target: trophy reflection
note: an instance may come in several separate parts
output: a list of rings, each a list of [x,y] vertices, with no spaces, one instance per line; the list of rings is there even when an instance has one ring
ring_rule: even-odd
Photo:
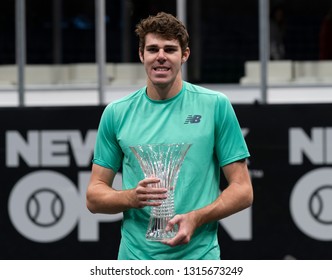
[[[152,206],[151,209],[149,224],[146,234],[146,239],[150,241],[159,241],[172,238],[177,234],[177,229],[176,225],[172,230],[166,232],[165,229],[169,220],[175,215],[174,202],[174,193],[179,172],[185,157],[191,145],[186,143],[177,143],[173,144],[153,144],[139,145],[130,147],[137,159],[144,174],[145,178],[156,177],[160,179],[160,182],[153,185],[153,187],[160,188],[167,188],[167,198],[163,200],[161,206]]]

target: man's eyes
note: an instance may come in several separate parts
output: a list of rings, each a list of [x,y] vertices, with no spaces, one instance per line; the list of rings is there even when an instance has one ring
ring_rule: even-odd
[[[163,50],[167,53],[173,53],[177,51],[177,48],[166,48]],[[147,48],[147,51],[153,53],[159,52],[159,48]]]
[[[147,51],[152,52],[157,52],[160,50],[157,48],[147,48]]]
[[[175,48],[165,48],[165,52],[170,53],[176,52],[178,50]]]

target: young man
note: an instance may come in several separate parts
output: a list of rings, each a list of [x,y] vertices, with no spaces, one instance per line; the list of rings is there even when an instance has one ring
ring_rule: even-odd
[[[139,57],[145,68],[147,75],[147,86],[128,96],[109,104],[106,108],[100,121],[94,154],[91,178],[87,192],[87,208],[94,213],[116,213],[123,212],[122,235],[118,259],[220,259],[220,252],[217,234],[219,220],[250,206],[254,197],[245,158],[250,157],[236,117],[228,99],[222,94],[182,81],[181,67],[188,59],[190,52],[188,45],[189,36],[183,24],[170,14],[160,13],[142,20],[137,26],[136,31],[139,37]],[[146,241],[145,236],[149,220],[150,206],[159,206],[167,196],[166,189],[149,187],[152,183],[160,182],[158,178],[144,178],[138,163],[129,147],[141,144],[174,143],[192,143],[183,163],[175,190],[175,216],[168,224],[168,230],[177,225],[179,230],[175,238],[161,242]],[[116,172],[122,167],[123,184],[121,190],[115,190],[112,185]],[[221,168],[229,185],[220,193],[220,174]]]

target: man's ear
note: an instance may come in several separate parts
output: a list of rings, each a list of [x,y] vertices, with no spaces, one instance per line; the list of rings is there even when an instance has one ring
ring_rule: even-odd
[[[186,62],[188,59],[190,55],[190,51],[189,46],[184,52],[182,56],[182,62],[181,60],[182,64]]]
[[[144,63],[144,58],[143,54],[139,49],[139,56],[141,63]]]

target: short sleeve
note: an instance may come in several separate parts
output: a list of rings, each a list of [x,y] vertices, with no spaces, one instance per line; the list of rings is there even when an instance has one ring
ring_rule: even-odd
[[[123,157],[123,153],[118,143],[116,135],[116,119],[113,105],[109,104],[105,109],[101,117],[98,129],[94,151],[94,156],[92,162],[95,164],[103,166],[103,167],[112,169],[115,172],[117,172],[121,166],[122,161]]]
[[[216,152],[219,162],[220,166],[224,166],[233,162],[249,157],[250,155],[245,141],[237,118],[233,108],[228,98],[225,95],[221,94],[218,97],[218,102],[216,103],[215,126],[215,133],[216,137],[215,142]]]

